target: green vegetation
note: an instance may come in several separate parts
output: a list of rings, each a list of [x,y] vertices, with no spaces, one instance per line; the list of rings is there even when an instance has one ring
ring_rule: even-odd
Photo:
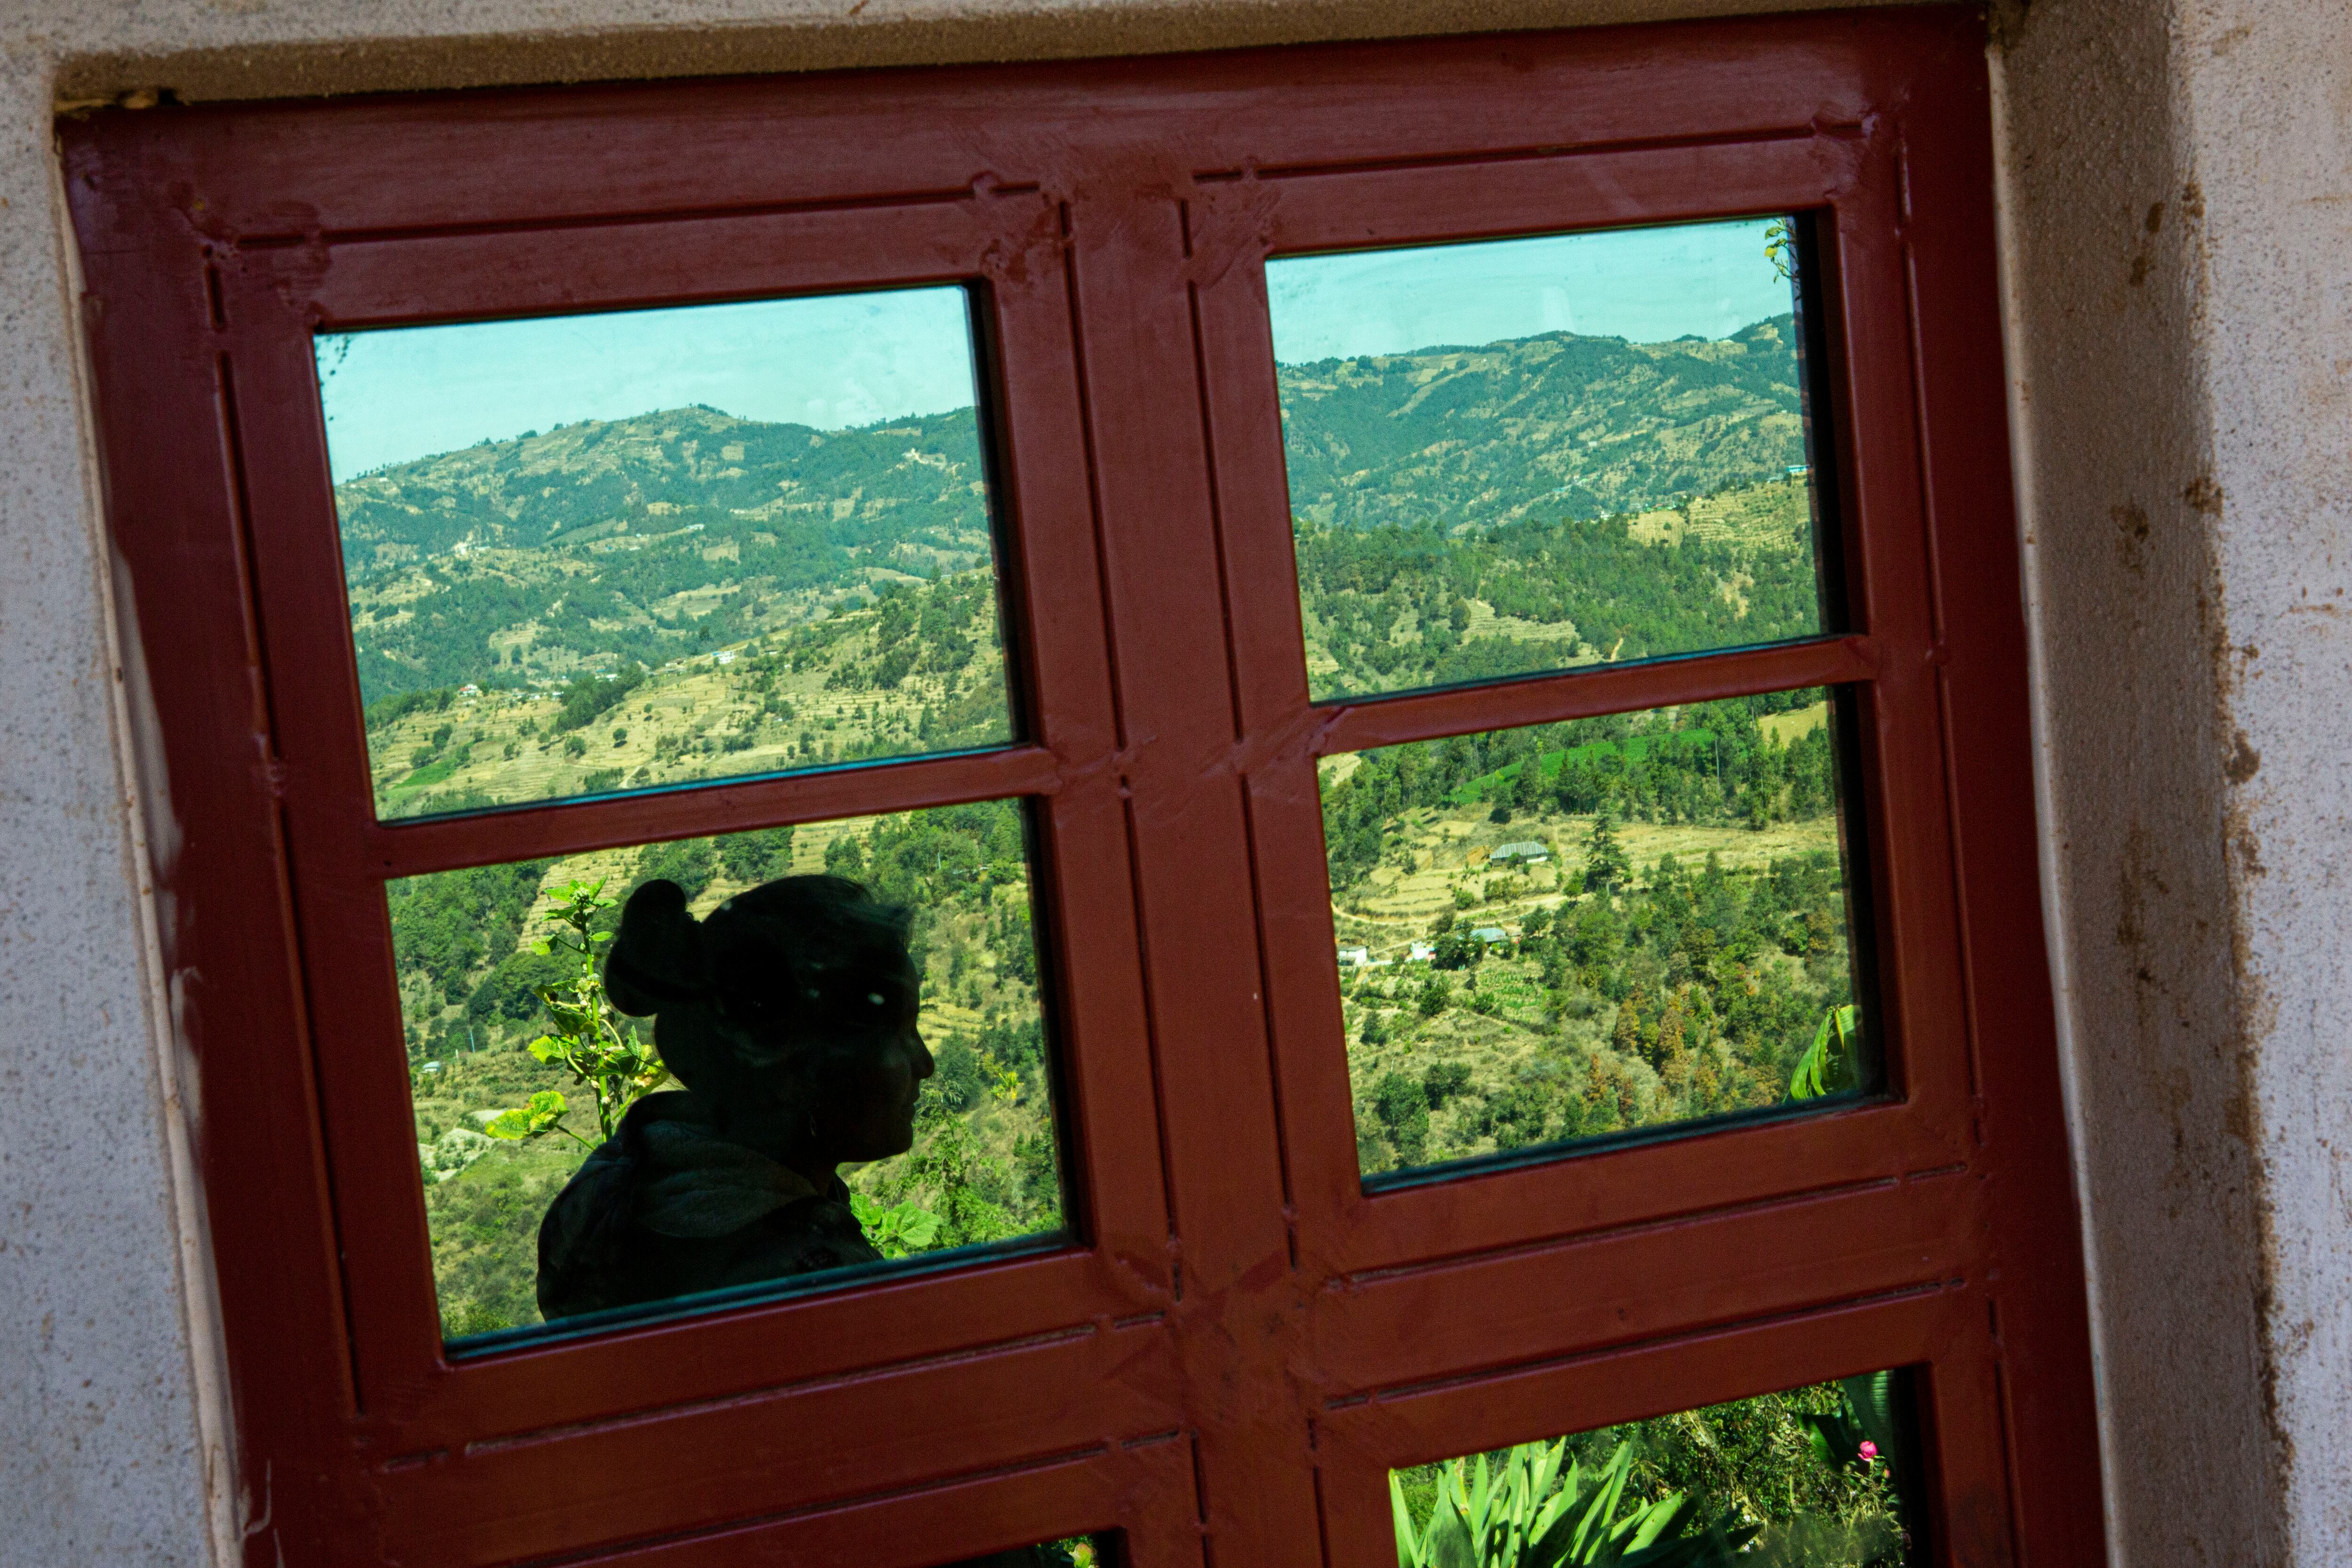
[[[588,421],[512,441],[490,442],[379,470],[336,487],[341,536],[365,699],[476,683],[516,687],[535,675],[570,678],[598,659],[658,668],[672,658],[739,641],[879,580],[936,577],[986,566],[991,557],[983,467],[973,410],[838,433],[743,420],[692,406],[610,422]]]
[[[1807,485],[1790,475],[1807,463],[1790,316],[1755,324],[1727,340],[1643,345],[1557,333],[1485,345],[1281,367],[1286,448],[1311,685],[1317,698],[1496,678],[1575,664],[1775,640],[1822,630]]]
[[[420,1156],[445,1331],[451,1337],[535,1322],[536,1229],[548,1204],[632,1100],[661,1080],[635,1022],[614,1016],[594,981],[593,963],[629,893],[656,877],[678,882],[698,914],[740,889],[788,873],[843,868],[914,913],[909,947],[925,977],[920,1026],[940,1064],[919,1102],[917,1146],[906,1155],[843,1173],[870,1237],[890,1258],[1058,1230],[1063,1208],[1048,1056],[1037,994],[1024,826],[1018,804],[998,801],[415,878],[390,888]]]
[[[1883,1373],[1702,1409],[1391,1474],[1400,1568],[1554,1568],[1605,1563],[1638,1568],[1687,1568],[1730,1563],[1811,1568],[1901,1568],[1910,1541],[1894,1468],[1904,1450],[1893,1407],[1893,1376]]]
[[[603,897],[601,882],[572,882],[553,890],[553,906],[541,920],[548,933],[530,945],[533,956],[557,958],[565,972],[561,980],[534,988],[554,1027],[524,1047],[536,1061],[563,1067],[595,1100],[599,1136],[593,1141],[565,1124],[568,1104],[560,1090],[536,1090],[523,1107],[501,1111],[484,1124],[483,1131],[494,1139],[528,1139],[560,1131],[590,1149],[614,1136],[630,1104],[670,1078],[648,1042],[604,997],[595,949],[614,939],[612,931],[597,929],[599,915],[615,907],[615,900]]]
[[[1343,952],[1363,952],[1341,972],[1362,1166],[1368,1173],[1780,1104],[1791,1098],[1867,1088],[1867,1063],[1858,1037],[1825,704],[1816,691],[1414,743],[1326,762],[1324,808],[1337,931]]]
[[[981,439],[972,410],[830,434],[692,407],[569,426],[391,467],[336,489],[378,811],[388,818],[1005,743],[1013,737]],[[1345,987],[1361,1147],[1368,1172],[1779,1101],[1826,1012],[1851,1003],[1828,746],[1807,696],[1483,736],[1332,760],[1325,805],[1340,940],[1373,950]],[[1377,690],[1800,635],[1820,629],[1795,357],[1785,316],[1717,342],[1636,343],[1563,335],[1280,370],[1309,675],[1315,691]],[[529,1321],[536,1217],[611,1119],[658,1068],[583,979],[615,903],[651,877],[677,880],[697,910],[785,871],[835,870],[909,908],[938,1074],[924,1089],[915,1151],[850,1175],[868,1232],[895,1255],[1055,1229],[1062,1202],[1019,812],[999,803],[448,873],[389,889],[436,1275],[451,1333]]]
[[[1633,1462],[1633,1445],[1621,1443],[1609,1460],[1589,1474],[1576,1459],[1562,1466],[1565,1441],[1511,1448],[1492,1478],[1485,1455],[1477,1458],[1474,1476],[1459,1460],[1445,1467],[1437,1479],[1434,1500],[1422,1531],[1416,1532],[1398,1479],[1390,1478],[1400,1568],[1453,1568],[1461,1563],[1486,1568],[1562,1568],[1620,1564],[1627,1568],[1679,1568],[1727,1562],[1757,1531],[1727,1514],[1694,1531],[1697,1505],[1677,1491],[1646,1501],[1625,1496]]]
[[[569,427],[399,465],[340,485],[336,493],[379,814],[394,817],[1001,742],[1011,739],[985,486],[972,413],[828,434],[688,408]]]

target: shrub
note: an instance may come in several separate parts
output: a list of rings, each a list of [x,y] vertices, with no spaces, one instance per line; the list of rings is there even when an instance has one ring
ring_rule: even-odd
[[[1464,1091],[1469,1082],[1470,1068],[1466,1062],[1454,1061],[1433,1064],[1425,1070],[1423,1082],[1423,1092],[1429,1105],[1433,1110],[1441,1108],[1451,1099]]]

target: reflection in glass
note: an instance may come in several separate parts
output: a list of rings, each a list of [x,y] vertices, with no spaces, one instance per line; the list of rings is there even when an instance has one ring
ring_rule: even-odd
[[[1311,694],[1319,700],[1813,635],[1825,627],[1816,566],[1814,503],[1791,220],[1752,220],[1276,259],[1266,268]]]
[[[1901,1373],[1882,1372],[1391,1473],[1400,1568],[1555,1568],[1603,1563],[1633,1568],[1894,1568],[1927,1559],[1918,1550],[1907,1380]]]
[[[324,335],[316,343],[377,812],[391,818],[1005,742],[1012,736],[967,297],[957,288]]]
[[[1043,1020],[1021,806],[1001,800],[435,874],[392,883],[388,890],[425,1201],[445,1337],[454,1339],[783,1278],[1059,1232],[1063,1220],[1052,1074]]]
[[[1360,1167],[1365,1175],[1874,1090],[1879,1073],[1857,1001],[1832,701],[1816,689],[1405,744],[1322,760],[1323,810]]]

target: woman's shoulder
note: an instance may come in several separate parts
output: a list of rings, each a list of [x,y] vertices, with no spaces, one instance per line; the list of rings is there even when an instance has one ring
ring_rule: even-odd
[[[548,1211],[540,1234],[540,1291],[543,1313],[551,1317],[604,1306],[647,1302],[713,1289],[877,1260],[879,1255],[866,1240],[837,1176],[820,1188],[786,1166],[720,1136],[689,1093],[647,1095],[633,1106],[614,1137],[593,1152]]]

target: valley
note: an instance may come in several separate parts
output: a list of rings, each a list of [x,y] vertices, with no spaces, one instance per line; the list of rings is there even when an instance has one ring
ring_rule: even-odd
[[[376,470],[336,489],[376,811],[396,820],[1001,745],[1019,739],[984,446],[972,410],[835,432],[749,421],[698,405],[533,433]],[[1776,1102],[1797,1040],[1849,993],[1834,791],[1819,692],[1391,748],[1438,762],[1329,758],[1323,776],[1336,937],[1366,955],[1341,969],[1361,1156],[1368,1173]],[[1822,630],[1802,417],[1786,317],[1718,342],[1641,344],[1564,335],[1281,370],[1307,673],[1318,700],[1777,639]],[[1022,808],[1002,801],[445,873],[388,889],[425,1193],[446,1331],[457,1337],[530,1324],[537,1220],[596,1134],[586,1094],[522,1048],[548,1026],[539,990],[562,978],[531,946],[570,886],[598,881],[614,900],[656,876],[679,882],[698,911],[775,875],[833,870],[914,911],[924,1032],[939,1059],[914,1152],[850,1174],[857,1193],[947,1216],[927,1247],[1051,1233],[1063,1223],[1049,1027],[1039,994]],[[499,1115],[551,1089],[569,1097],[560,1127],[519,1142],[483,1132]],[[1534,840],[1545,859],[1513,867],[1496,850]]]

